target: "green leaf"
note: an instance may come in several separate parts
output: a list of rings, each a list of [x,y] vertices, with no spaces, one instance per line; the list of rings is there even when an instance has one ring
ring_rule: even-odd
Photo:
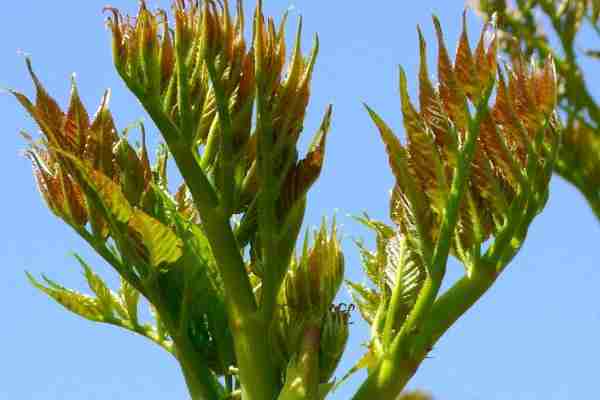
[[[132,325],[134,327],[139,325],[138,314],[138,307],[140,296],[140,292],[135,289],[127,280],[121,277],[121,285],[118,293],[122,303],[126,309],[128,318]]]
[[[397,233],[393,238],[389,240],[386,247],[387,259],[385,271],[387,284],[394,291],[393,303],[395,298],[397,298],[397,303],[391,305],[395,307],[394,314],[394,323],[393,328],[398,330],[412,309],[416,301],[426,276],[426,270],[416,252],[410,248],[410,242],[401,233]]]
[[[177,261],[181,257],[183,244],[180,238],[169,228],[157,220],[151,217],[139,209],[134,209],[133,213],[128,224],[131,230],[134,232],[135,240],[137,239],[142,247],[138,249],[142,251],[142,256],[145,262],[156,268],[162,264],[171,264]]]
[[[85,318],[92,321],[101,322],[105,321],[103,309],[97,300],[91,297],[63,287],[47,278],[43,277],[48,286],[38,282],[31,274],[26,273],[31,284],[38,289],[45,293],[68,310]]]
[[[124,223],[128,221],[132,214],[132,208],[118,185],[101,172],[87,167],[84,171],[84,175],[88,183],[95,192],[105,208],[115,220]]]
[[[380,289],[385,291],[387,288],[385,284],[384,273],[387,258],[386,247],[389,240],[396,234],[392,228],[381,222],[373,220],[366,214],[365,215],[354,217],[357,221],[376,233],[376,251],[371,251],[366,248],[361,240],[355,242],[359,249],[364,270],[371,281],[374,284]]]
[[[374,322],[380,302],[382,301],[382,295],[376,291],[367,287],[364,285],[348,281],[346,281],[353,301],[357,306],[362,318],[370,324]]]
[[[108,287],[105,283],[78,254],[73,254],[82,267],[89,287],[97,297],[97,301],[102,310],[106,318],[113,318],[115,310],[122,316],[125,314],[117,298]],[[119,308],[122,310],[117,311]]]

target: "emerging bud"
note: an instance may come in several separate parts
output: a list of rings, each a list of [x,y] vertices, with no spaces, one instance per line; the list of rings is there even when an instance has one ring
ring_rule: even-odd
[[[336,344],[335,348],[339,350],[344,335],[341,322],[347,323],[348,311],[341,308],[336,308],[332,304],[342,282],[344,270],[343,255],[337,237],[336,227],[334,222],[328,235],[325,222],[315,234],[312,249],[308,244],[308,237],[305,241],[302,256],[293,258],[279,295],[279,314],[276,319],[271,341],[277,350],[276,357],[281,364],[285,365],[299,351],[299,347],[306,330],[319,327],[325,340],[330,344]],[[329,371],[338,350],[334,354],[328,354],[323,361]]]
[[[114,150],[121,183],[121,187],[130,204],[134,205],[138,205],[144,192],[146,192],[151,181],[151,172],[145,142],[145,134],[142,127],[142,147],[137,153],[123,136],[115,146]]]
[[[324,221],[319,231],[315,233],[312,248],[308,248],[308,239],[305,240],[303,253],[300,258],[293,260],[284,282],[284,294],[286,306],[293,310],[321,317],[327,312],[335,297],[343,280],[344,268],[344,260],[338,240],[335,221],[332,225],[329,236]]]
[[[319,369],[320,371],[319,382],[324,383],[330,380],[338,365],[344,352],[347,343],[349,332],[349,314],[353,310],[353,306],[347,306],[342,304],[337,306],[332,306],[328,313],[326,314],[322,325],[319,358]]]

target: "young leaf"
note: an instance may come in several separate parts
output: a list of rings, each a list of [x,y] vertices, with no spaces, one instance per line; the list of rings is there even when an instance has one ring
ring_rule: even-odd
[[[133,213],[128,222],[128,225],[133,234],[134,241],[136,242],[139,253],[143,260],[153,267],[158,267],[164,264],[168,265],[174,263],[181,257],[183,245],[181,239],[178,238],[172,230],[157,220],[151,217],[139,209],[134,209]]]
[[[31,274],[27,273],[27,277],[33,286],[45,293],[68,310],[85,318],[92,321],[101,322],[105,320],[104,310],[97,300],[91,297],[63,287],[45,277],[44,276],[47,286],[37,281]]]

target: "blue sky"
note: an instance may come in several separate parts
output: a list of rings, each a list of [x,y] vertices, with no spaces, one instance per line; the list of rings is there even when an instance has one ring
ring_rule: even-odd
[[[409,386],[426,389],[442,400],[510,400],[587,398],[597,392],[600,322],[599,226],[580,195],[564,181],[554,177],[547,209],[534,222],[523,250],[487,295],[440,340]],[[47,274],[65,285],[84,290],[84,280],[70,252],[77,251],[111,282],[115,275],[64,224],[49,214],[36,190],[28,161],[19,154],[24,145],[17,132],[22,129],[35,133],[37,129],[12,97],[1,95],[0,108],[3,136],[0,152],[2,228],[0,232],[0,355],[0,400],[141,399],[188,398],[176,361],[155,345],[119,329],[90,323],[67,312],[28,285],[23,271]],[[370,103],[402,137],[397,86],[397,64],[406,68],[414,99],[418,56],[416,23],[423,25],[432,61],[435,51],[431,12],[440,16],[450,50],[456,47],[464,4],[463,0],[404,2],[389,1],[369,2],[264,0],[266,13],[277,16],[293,5],[291,22],[301,13],[304,18],[306,49],[315,31],[319,33],[321,44],[303,143],[308,143],[328,103],[334,103],[334,116],[323,175],[310,194],[306,224],[315,226],[322,216],[337,214],[343,228],[348,278],[363,280],[353,238],[372,238],[347,215],[365,211],[375,218],[387,219],[388,193],[393,181],[382,144],[360,102]],[[96,108],[104,88],[113,88],[112,109],[120,129],[144,115],[139,105],[119,80],[112,66],[108,34],[101,11],[105,0],[71,1],[10,1],[3,5],[3,21],[0,25],[0,85],[33,93],[20,52],[31,55],[39,75],[62,105],[67,101],[70,74],[76,71],[82,98],[90,110]],[[342,371],[359,358],[367,333],[357,313]],[[362,377],[358,376],[332,398],[348,399]],[[468,18],[472,41],[479,35],[480,22],[472,12]],[[115,0],[112,5],[134,12],[135,1]],[[458,264],[449,266],[449,282],[463,273]],[[589,87],[600,87],[599,74],[589,74]],[[168,7],[168,0],[150,0],[148,4]]]

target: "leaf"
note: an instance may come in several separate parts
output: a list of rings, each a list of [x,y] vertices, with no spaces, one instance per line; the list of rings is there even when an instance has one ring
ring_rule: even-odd
[[[62,128],[63,133],[70,144],[70,148],[73,153],[82,156],[85,146],[87,131],[90,125],[89,116],[79,96],[74,77],[73,76],[71,87],[71,92],[68,109],[64,121]]]
[[[138,307],[140,296],[140,294],[128,281],[121,277],[121,285],[119,291],[119,296],[121,300],[127,311],[128,318],[134,327],[139,326],[138,313]]]
[[[71,176],[67,174],[62,166],[53,162],[50,158],[50,154],[45,149],[32,147],[26,152],[26,156],[31,160],[35,177],[39,190],[51,211],[60,218],[69,224],[79,227],[85,226],[87,220],[86,203],[80,188],[73,180]],[[52,163],[52,167],[48,166]]]
[[[77,185],[73,177],[67,174],[63,167],[58,168],[59,179],[58,177],[62,190],[62,195],[64,199],[64,203],[66,214],[65,219],[70,223],[79,227],[83,227],[88,221],[88,215],[86,207],[86,202],[82,191],[79,185]]]
[[[433,21],[435,26],[438,42],[438,68],[439,90],[441,100],[445,110],[459,132],[465,132],[468,121],[468,116],[466,110],[466,104],[463,90],[459,85],[445,45],[441,25],[437,17],[433,16]]]
[[[484,150],[497,176],[509,184],[515,192],[520,188],[520,174],[518,160],[513,156],[519,153],[514,151],[515,135],[508,129],[503,126],[499,127],[488,113],[481,122],[480,129],[480,140]],[[480,190],[484,192],[490,187],[484,188]],[[512,143],[507,140],[512,137]],[[522,150],[523,146],[518,146]]]
[[[146,187],[149,182],[150,174],[146,173],[144,164],[136,152],[128,142],[124,136],[117,143],[114,148],[114,152],[119,171],[122,191],[128,200],[130,204],[138,205],[141,196]]]
[[[64,114],[56,102],[47,92],[40,81],[35,74],[32,67],[30,58],[26,58],[26,65],[32,79],[36,88],[36,100],[34,117],[50,141],[56,140],[56,143],[64,144],[64,140],[60,136],[60,132],[63,122]]]
[[[299,161],[297,165],[290,169],[283,186],[282,196],[281,200],[284,210],[289,210],[296,204],[298,200],[302,199],[320,175],[322,169],[324,157],[326,141],[331,119],[332,111],[332,107],[329,106],[326,112],[320,127],[314,139],[305,158]]]
[[[63,287],[45,277],[44,279],[48,285],[48,287],[38,282],[31,274],[27,273],[27,276],[31,284],[38,289],[45,293],[68,310],[89,320],[100,322],[104,321],[104,313],[100,305],[97,300],[91,297]]]
[[[347,281],[346,282],[351,296],[354,302],[357,306],[362,318],[370,324],[373,324],[379,305],[382,300],[382,295],[374,290],[369,288],[364,285]]]
[[[414,180],[414,176],[409,172],[408,152],[400,143],[398,139],[386,123],[375,112],[365,105],[372,119],[379,130],[382,140],[386,147],[386,151],[388,155],[389,163],[396,179],[397,184],[400,188],[402,192],[408,191],[414,194],[417,192]],[[411,209],[412,206],[419,207],[419,205],[411,202],[409,197],[408,204]],[[419,214],[418,211],[410,214],[415,216]],[[394,221],[397,223],[402,224],[402,221]]]
[[[118,139],[114,122],[108,107],[111,92],[107,90],[103,97],[100,105],[94,116],[90,126],[85,148],[83,158],[91,163],[94,169],[98,170],[107,176],[112,178],[114,175],[113,148]]]
[[[116,297],[101,278],[101,277],[94,272],[91,268],[77,253],[73,254],[83,269],[89,287],[96,296],[99,305],[103,311],[105,318],[113,318],[113,311],[117,311],[120,305]],[[121,311],[120,315],[124,315]]]
[[[538,131],[542,123],[536,116],[535,100],[531,97],[535,95],[535,88],[532,80],[528,79],[528,67],[523,59],[519,58],[515,58],[512,63],[512,69],[509,74],[508,89],[508,95],[512,101],[513,109],[517,117],[522,123],[529,133],[531,140]]]
[[[386,247],[387,261],[385,270],[386,274],[386,281],[389,287],[393,290],[399,290],[400,296],[400,301],[403,306],[398,308],[395,316],[397,324],[396,328],[400,327],[412,309],[416,301],[423,284],[426,277],[426,270],[416,252],[410,248],[410,241],[398,232],[394,237],[389,240]]]
[[[390,165],[396,179],[396,186],[393,194],[401,196],[392,196],[391,218],[403,229],[405,234],[412,232],[410,236],[417,243],[423,257],[428,258],[430,252],[426,237],[432,229],[432,222],[424,193],[416,186],[414,169],[409,164],[409,153],[401,144],[387,124],[371,109],[365,105],[379,131],[386,148]]]
[[[493,173],[492,168],[493,166],[484,149],[483,137],[485,136],[485,131],[482,130],[478,139],[479,142],[475,151],[471,172],[471,176],[472,186],[483,203],[485,208],[495,217],[500,217],[506,210],[508,206],[508,201],[505,193],[502,189],[500,178]]]
[[[516,157],[522,167],[526,162],[526,151],[521,139],[520,128],[515,118],[515,113],[513,105],[513,100],[508,90],[504,76],[499,70],[499,78],[497,86],[496,99],[492,111],[492,116],[499,128],[514,157]],[[490,137],[484,133],[484,137]]]
[[[56,215],[61,218],[65,218],[64,195],[61,189],[59,181],[52,172],[46,162],[48,156],[47,152],[41,150],[31,149],[26,152],[26,156],[31,160],[34,174],[38,188],[49,209]]]
[[[81,172],[81,175],[87,185],[87,191],[85,191],[89,198],[91,197],[100,202],[104,210],[109,213],[108,217],[113,218],[119,222],[126,223],[132,215],[133,211],[130,205],[118,184],[113,181],[104,174],[96,169],[92,169],[86,166],[78,160],[72,160],[77,169]]]
[[[535,89],[534,95],[537,108],[544,116],[548,116],[555,110],[557,99],[557,79],[556,70],[553,59],[550,56],[545,62],[542,68],[534,71],[533,77]]]
[[[477,85],[480,96],[475,98],[479,99],[480,97],[495,78],[497,69],[497,36],[494,32],[488,48],[486,52],[486,36],[490,27],[490,24],[486,24],[482,29],[480,36],[474,55],[474,59],[476,72],[475,76],[477,80]]]
[[[177,261],[182,254],[183,243],[172,230],[157,220],[151,217],[139,209],[134,209],[133,213],[128,223],[129,227],[133,233],[133,240],[136,242],[139,253],[143,260],[153,267],[158,267],[163,264],[171,264]]]
[[[371,219],[365,214],[364,216],[354,217],[357,221],[376,233],[376,251],[373,252],[368,250],[361,241],[356,241],[361,257],[363,268],[371,282],[379,288],[385,292],[386,288],[384,277],[384,271],[386,263],[386,259],[387,255],[385,251],[389,239],[393,237],[395,233],[393,229],[383,223]]]
[[[412,170],[419,183],[420,189],[426,193],[432,202],[435,209],[441,211],[444,205],[448,186],[441,158],[432,136],[430,132],[422,122],[420,117],[411,103],[408,93],[406,75],[403,69],[400,67],[400,90],[402,107],[402,111],[406,133],[408,140],[408,150],[413,167]]]
[[[446,152],[452,148],[447,117],[444,115],[439,95],[435,90],[429,78],[427,63],[426,43],[420,28],[418,26],[418,32],[420,47],[419,89],[419,95],[420,113],[426,123],[433,133],[434,139],[444,158],[448,158]]]
[[[364,368],[370,370],[378,364],[379,360],[370,348],[367,351],[361,358],[341,379],[336,382],[333,388],[333,391],[337,391],[341,385],[345,383],[349,378],[357,372]]]
[[[480,96],[482,92],[481,88],[477,86],[476,77],[477,79],[476,69],[471,51],[467,32],[466,15],[466,9],[463,13],[462,24],[462,31],[459,42],[454,67],[457,81],[466,95],[473,101],[476,101]]]
[[[329,393],[331,392],[335,385],[335,381],[324,383],[319,384],[318,393],[318,400],[325,400]]]

